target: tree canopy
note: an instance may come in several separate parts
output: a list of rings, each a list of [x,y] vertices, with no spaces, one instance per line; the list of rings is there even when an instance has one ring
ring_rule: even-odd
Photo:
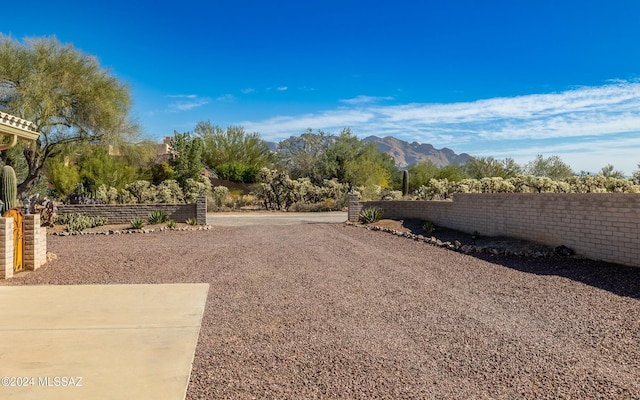
[[[559,156],[555,155],[545,158],[540,154],[538,154],[535,160],[528,163],[524,168],[524,172],[530,175],[542,177],[547,177],[553,180],[565,179],[574,176],[575,174],[569,165],[563,162]]]
[[[173,170],[175,175],[175,179],[184,190],[187,184],[187,180],[191,179],[198,181],[202,175],[204,165],[202,160],[203,148],[202,138],[196,136],[192,136],[189,132],[182,133],[174,132],[174,136],[171,140],[171,145],[177,156],[172,158],[169,163]]]
[[[231,126],[224,129],[207,122],[198,122],[194,133],[202,139],[204,145],[203,160],[206,166],[216,171],[219,177],[236,182],[252,183],[260,168],[271,165],[272,155],[268,146],[260,137],[258,133],[246,133],[242,126]]]
[[[509,178],[521,173],[521,168],[513,159],[509,158],[502,160],[495,159],[492,157],[471,157],[464,165],[465,172],[470,178],[479,179],[486,177],[496,177]]]
[[[354,135],[349,128],[344,128],[339,136],[328,135],[324,132],[313,133],[311,129],[299,137],[294,137],[280,142],[278,152],[280,165],[284,167],[290,176],[297,178],[308,177],[316,184],[320,184],[325,180],[337,179],[338,182],[348,184],[352,186],[378,186],[385,188],[390,186],[392,176],[396,169],[393,158],[387,154],[378,152],[375,143],[368,143]]]
[[[33,187],[41,175],[47,159],[57,154],[63,144],[82,141],[116,141],[137,130],[129,118],[131,100],[128,87],[100,66],[96,58],[81,52],[70,45],[63,45],[54,38],[44,38],[26,39],[22,42],[0,35],[0,110],[33,122],[40,135],[36,143],[22,144],[22,151],[28,166],[28,171],[24,180],[18,187],[19,194]]]
[[[307,177],[316,183],[321,183],[325,178],[322,171],[321,158],[329,146],[335,142],[336,137],[320,130],[313,134],[313,129],[309,129],[299,136],[293,136],[279,142],[277,154],[277,165],[281,168],[285,169],[293,179]]]

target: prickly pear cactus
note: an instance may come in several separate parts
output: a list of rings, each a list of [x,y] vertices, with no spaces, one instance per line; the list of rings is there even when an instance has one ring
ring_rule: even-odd
[[[14,169],[10,166],[4,166],[0,171],[0,199],[3,203],[2,213],[17,206],[17,182],[15,173]]]

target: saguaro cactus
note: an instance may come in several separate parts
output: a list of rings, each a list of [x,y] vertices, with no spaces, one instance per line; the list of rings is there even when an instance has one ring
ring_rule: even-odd
[[[14,169],[10,166],[4,166],[0,171],[0,199],[3,203],[2,213],[17,206],[17,182],[15,173]]]
[[[403,173],[402,188],[402,192],[403,196],[407,196],[409,192],[409,174],[407,170],[404,170]]]

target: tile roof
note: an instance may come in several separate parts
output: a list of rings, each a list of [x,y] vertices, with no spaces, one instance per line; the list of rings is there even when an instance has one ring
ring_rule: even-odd
[[[24,120],[14,116],[0,111],[0,125],[4,125],[9,126],[25,131],[30,132],[37,133],[36,127],[34,123],[26,120]]]

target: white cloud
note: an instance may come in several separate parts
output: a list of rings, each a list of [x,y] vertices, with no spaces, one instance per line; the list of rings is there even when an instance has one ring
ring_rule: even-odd
[[[244,88],[246,89],[242,89],[241,91],[243,94],[247,94],[254,93],[256,90],[253,88]]]
[[[623,81],[596,87],[581,87],[557,93],[527,95],[509,98],[495,98],[462,103],[442,104],[417,103],[385,106],[374,104],[382,98],[359,96],[353,99],[340,100],[342,107],[311,114],[285,116],[241,123],[271,140],[281,139],[293,134],[299,134],[310,128],[337,133],[344,127],[349,127],[360,136],[394,136],[404,140],[430,143],[437,147],[448,147],[459,153],[466,152],[476,155],[492,155],[496,157],[517,157],[533,159],[537,153],[567,155],[584,165],[590,160],[570,149],[583,149],[581,154],[589,154],[594,157],[589,161],[600,168],[609,162],[630,174],[640,160],[640,144],[635,137],[640,136],[640,83]],[[575,169],[588,169],[583,167],[571,165]]]
[[[318,114],[309,114],[297,116],[280,116],[257,122],[247,121],[240,123],[246,130],[252,132],[256,131],[260,133],[263,138],[267,140],[278,140],[283,139],[291,135],[295,135],[303,133],[309,128],[326,130],[330,132],[338,132],[346,127],[365,123],[374,117],[374,114],[355,110],[344,110],[341,113],[329,112]]]
[[[231,103],[235,103],[237,100],[235,96],[231,94],[225,94],[216,98],[217,101]]]
[[[390,96],[380,97],[361,95],[357,96],[357,97],[349,99],[344,99],[338,100],[342,103],[351,105],[366,104],[376,103],[380,101],[387,100],[393,100],[394,98]]]
[[[178,94],[176,95],[168,95],[165,97],[172,98],[181,98],[194,99],[198,97],[197,95],[193,94]]]
[[[200,98],[196,95],[168,95],[167,98],[178,99],[184,99],[169,104],[168,109],[169,112],[179,112],[188,111],[205,105],[209,103],[209,99],[205,98]]]
[[[280,91],[287,91],[288,89],[288,87],[286,86],[280,86],[282,87],[277,87],[277,89],[275,90]]]

